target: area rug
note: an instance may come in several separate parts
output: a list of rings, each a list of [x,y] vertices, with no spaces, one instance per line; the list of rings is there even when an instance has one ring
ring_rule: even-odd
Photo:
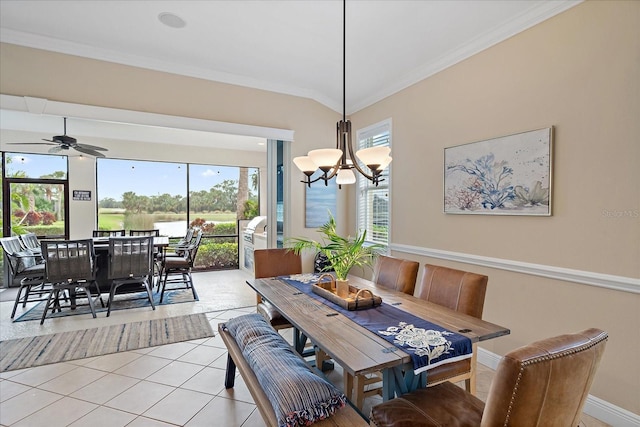
[[[135,293],[116,295],[111,311],[144,307],[151,307],[145,291],[140,293]],[[191,289],[182,289],[180,290],[171,290],[165,291],[162,304],[160,301],[160,292],[152,293],[155,306],[191,302],[195,301]],[[47,312],[47,319],[75,315],[92,314],[85,298],[78,298],[78,306],[74,311],[69,308],[64,308],[59,312]],[[14,322],[37,320],[41,319],[45,304],[44,302],[40,302],[31,309],[15,319]],[[94,306],[97,314],[102,312],[106,313],[107,307],[102,307],[99,300],[94,300]],[[103,294],[103,299],[106,305],[108,299],[108,295]]]
[[[0,372],[13,370],[120,352],[190,340],[205,338],[214,336],[214,332],[204,313],[195,314],[115,325],[25,338],[0,341]]]

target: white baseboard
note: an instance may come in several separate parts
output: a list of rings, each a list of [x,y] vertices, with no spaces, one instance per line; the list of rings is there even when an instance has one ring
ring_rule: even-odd
[[[614,427],[640,427],[640,416],[589,394],[585,403],[584,412],[589,415]],[[501,357],[498,355],[482,348],[478,346],[478,363],[495,370]]]

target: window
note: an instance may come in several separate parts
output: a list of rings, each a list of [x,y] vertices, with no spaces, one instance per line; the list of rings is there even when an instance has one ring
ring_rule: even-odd
[[[388,245],[389,241],[390,209],[389,201],[390,185],[390,165],[382,174],[381,182],[376,186],[369,180],[357,174],[357,225],[359,230],[366,230],[366,240],[373,243]],[[357,150],[377,146],[391,146],[391,120],[389,119],[357,131]]]
[[[3,214],[4,234],[8,235],[34,232],[38,237],[63,238],[68,235],[68,226],[67,221],[68,203],[67,156],[13,153],[4,153],[3,166]]]
[[[112,230],[119,229],[158,229],[161,235],[176,238],[183,237],[188,226],[199,226],[204,234],[195,267],[199,269],[215,269],[238,268],[238,240],[237,219],[252,219],[259,211],[259,172],[257,168],[113,159],[97,159],[98,229]]]

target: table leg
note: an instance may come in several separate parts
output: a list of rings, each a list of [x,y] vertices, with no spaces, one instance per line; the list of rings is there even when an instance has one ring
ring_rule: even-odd
[[[305,335],[301,333],[299,329],[295,328],[294,329],[294,347],[296,351],[297,352],[301,355],[303,355],[307,340],[307,338]]]

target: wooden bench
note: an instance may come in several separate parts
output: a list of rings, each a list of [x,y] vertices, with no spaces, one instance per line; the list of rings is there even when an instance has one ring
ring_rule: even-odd
[[[265,422],[268,427],[278,427],[276,414],[267,396],[261,387],[255,374],[245,359],[241,351],[234,338],[225,327],[224,323],[218,324],[218,330],[227,348],[228,352],[227,367],[225,381],[225,389],[233,388],[235,380],[235,372],[237,367],[259,410]],[[370,424],[351,406],[347,404],[330,417],[324,420],[314,423],[313,426],[324,427],[364,427]]]

